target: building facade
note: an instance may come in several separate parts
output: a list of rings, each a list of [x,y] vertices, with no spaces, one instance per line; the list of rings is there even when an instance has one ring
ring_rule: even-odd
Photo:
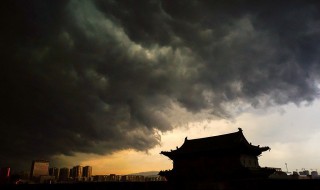
[[[49,176],[49,161],[45,160],[36,160],[32,161],[32,162],[30,174],[30,178],[33,179],[31,180],[38,179],[42,176]]]
[[[271,149],[268,147],[255,146],[248,142],[244,136],[240,127],[238,132],[223,135],[191,140],[185,139],[184,143],[179,149],[177,146],[176,150],[167,151],[163,151],[160,153],[170,158],[173,162],[173,170],[161,171],[159,174],[170,181],[201,180],[216,180],[232,178],[261,178],[266,177],[273,173],[275,169],[269,168],[260,168],[258,161],[258,156],[263,152]]]
[[[72,168],[72,175],[73,179],[77,180],[81,180],[83,176],[83,167],[79,165],[75,166]]]
[[[84,167],[83,168],[83,177],[89,178],[92,177],[92,167],[90,166],[86,166]]]
[[[55,167],[51,167],[53,168],[49,168],[49,174],[50,176],[54,176],[57,181],[59,178],[60,169]]]
[[[60,168],[59,175],[59,180],[61,181],[65,181],[69,180],[70,174],[70,169],[68,168]]]

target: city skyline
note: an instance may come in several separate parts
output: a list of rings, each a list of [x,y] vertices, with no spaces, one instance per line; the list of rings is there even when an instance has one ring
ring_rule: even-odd
[[[0,167],[0,185],[7,184],[67,184],[86,183],[109,182],[139,182],[162,181],[166,181],[165,177],[158,175],[158,172],[149,172],[135,173],[123,175],[116,174],[112,174],[92,175],[92,166],[86,166],[76,165],[70,168],[63,167],[61,168],[50,166],[50,161],[46,160],[32,160],[31,167],[30,171],[11,171],[11,167]]]
[[[29,170],[31,161],[37,159],[49,160],[54,167],[73,167],[75,163],[94,167],[92,174],[123,174],[171,169],[172,162],[161,156],[160,152],[181,146],[185,137],[192,139],[213,136],[232,132],[241,127],[253,144],[270,145],[271,151],[258,158],[261,166],[270,166],[291,171],[303,168],[320,170],[320,152],[317,146],[320,142],[320,99],[320,50],[319,46],[320,32],[320,6],[312,1],[298,1],[258,2],[253,0],[237,1],[176,1],[158,0],[135,3],[130,1],[101,1],[97,0],[41,1],[32,0],[27,2],[17,1],[3,1],[2,32],[0,82],[2,88],[0,113],[0,167],[10,167],[14,170]]]

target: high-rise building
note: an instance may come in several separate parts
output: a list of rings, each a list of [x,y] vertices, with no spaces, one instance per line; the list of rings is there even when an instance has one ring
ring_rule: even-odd
[[[72,175],[74,176],[71,176],[75,179],[83,178],[82,177],[83,171],[83,167],[79,165],[75,166],[72,168]]]
[[[73,174],[73,168],[70,168],[69,171],[69,177],[72,177],[72,179],[74,175]]]
[[[68,168],[61,168],[59,174],[59,180],[62,181],[67,181],[69,179],[70,175],[70,169]]]
[[[54,167],[50,168],[49,169],[49,175],[51,176],[55,176],[55,179],[59,179],[59,170],[61,169]]]
[[[36,160],[32,161],[30,176],[31,179],[40,178],[42,176],[48,176],[49,174],[49,161],[45,160]]]
[[[83,177],[85,177],[90,178],[92,175],[92,166],[86,166],[84,167],[83,168]]]

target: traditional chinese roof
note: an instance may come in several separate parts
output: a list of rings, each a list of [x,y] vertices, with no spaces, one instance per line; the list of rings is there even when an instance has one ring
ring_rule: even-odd
[[[256,156],[260,155],[262,152],[271,149],[268,147],[263,147],[251,145],[246,139],[243,134],[241,128],[239,128],[239,131],[232,133],[204,138],[195,139],[189,140],[186,138],[183,145],[175,150],[168,151],[162,151],[160,154],[167,156],[171,159],[175,158],[179,156],[192,155],[207,153],[211,154],[230,153],[245,153],[250,154]]]

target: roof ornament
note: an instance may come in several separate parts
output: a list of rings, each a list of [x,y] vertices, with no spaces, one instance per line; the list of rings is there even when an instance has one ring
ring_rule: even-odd
[[[188,140],[186,136],[185,139],[186,142]]]
[[[238,129],[241,133],[243,131],[242,128],[238,128]]]

